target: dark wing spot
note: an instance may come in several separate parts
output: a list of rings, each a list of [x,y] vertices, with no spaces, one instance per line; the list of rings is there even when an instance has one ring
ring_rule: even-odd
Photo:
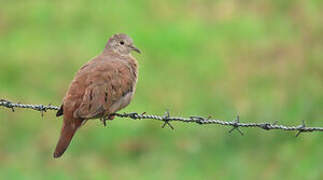
[[[107,102],[107,98],[108,94],[109,93],[105,92],[105,100],[104,98],[105,102]]]
[[[130,91],[124,91],[122,94],[122,96],[124,96]]]
[[[116,90],[115,86],[113,85],[111,85],[112,90]]]
[[[92,101],[93,97],[92,90],[91,89],[90,93],[89,97],[90,95],[90,101]]]
[[[131,86],[129,90],[128,88],[128,90],[123,92],[122,96],[124,96],[130,92],[133,92],[133,87]]]
[[[56,116],[57,117],[61,116],[62,114],[63,116],[63,105],[61,105],[59,110],[57,111]]]
[[[88,64],[86,64],[79,69],[82,70],[88,66]]]

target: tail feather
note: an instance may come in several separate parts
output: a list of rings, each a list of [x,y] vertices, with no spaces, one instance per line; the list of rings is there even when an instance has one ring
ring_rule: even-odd
[[[64,151],[65,152],[69,145],[75,133],[80,126],[81,124],[81,122],[71,123],[65,123],[64,121],[63,126],[61,132],[61,134],[58,142],[56,146],[54,154],[53,153],[54,158],[58,158],[63,155]]]

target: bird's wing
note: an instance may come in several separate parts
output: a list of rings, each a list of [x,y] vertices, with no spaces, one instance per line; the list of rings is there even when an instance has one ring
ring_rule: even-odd
[[[85,92],[82,98],[82,101],[79,107],[75,110],[74,115],[75,118],[90,119],[101,117],[107,114],[113,113],[110,108],[113,104],[119,100],[129,92],[133,91],[133,87],[135,82],[133,75],[132,70],[126,63],[119,61],[107,61],[93,67],[88,75],[87,81],[89,81],[89,85],[85,88]]]

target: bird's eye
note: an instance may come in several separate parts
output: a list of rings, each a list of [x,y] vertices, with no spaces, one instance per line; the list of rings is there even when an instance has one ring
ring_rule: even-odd
[[[124,41],[120,41],[120,44],[123,45],[124,45]]]

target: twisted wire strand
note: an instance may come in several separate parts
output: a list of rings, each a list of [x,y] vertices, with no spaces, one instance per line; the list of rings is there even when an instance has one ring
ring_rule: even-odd
[[[224,126],[230,126],[233,128],[229,132],[236,130],[242,135],[244,134],[240,129],[240,127],[249,128],[259,128],[265,130],[272,130],[293,131],[297,131],[296,138],[300,134],[304,132],[308,132],[323,131],[323,127],[306,127],[304,120],[301,125],[296,126],[292,126],[278,125],[277,122],[271,123],[241,123],[239,116],[233,121],[226,121],[215,119],[211,119],[210,117],[206,118],[201,116],[179,117],[170,116],[169,111],[166,111],[164,116],[154,115],[143,113],[140,114],[135,112],[129,113],[114,113],[115,116],[122,118],[130,118],[134,120],[148,119],[153,120],[163,121],[165,123],[161,126],[164,128],[167,124],[171,129],[175,129],[169,122],[176,121],[187,123],[196,123],[201,125],[205,125],[212,124]],[[4,99],[0,99],[0,106],[12,109],[13,113],[15,108],[19,108],[32,109],[41,112],[43,117],[43,112],[46,112],[48,110],[59,110],[59,107],[49,104],[50,105],[34,104],[27,104],[15,103]]]

